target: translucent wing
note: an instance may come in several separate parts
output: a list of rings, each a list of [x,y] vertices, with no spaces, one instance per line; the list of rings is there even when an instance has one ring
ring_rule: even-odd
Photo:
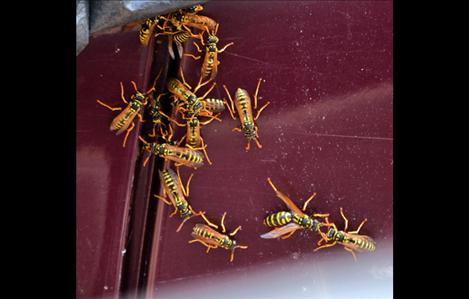
[[[267,233],[261,235],[260,237],[264,239],[274,239],[295,231],[302,228],[297,224],[292,222],[288,224],[274,229]]]

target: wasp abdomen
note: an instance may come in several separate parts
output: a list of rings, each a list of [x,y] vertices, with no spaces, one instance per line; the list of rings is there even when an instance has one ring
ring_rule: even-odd
[[[270,227],[281,226],[291,222],[292,218],[292,214],[291,212],[281,211],[283,212],[278,212],[270,215],[268,216],[264,219],[264,223],[265,225]]]

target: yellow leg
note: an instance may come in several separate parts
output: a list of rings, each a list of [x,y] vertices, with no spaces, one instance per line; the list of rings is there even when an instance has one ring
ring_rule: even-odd
[[[231,109],[234,113],[235,110],[234,103],[228,90],[226,86],[227,85],[223,85],[223,87],[230,101],[231,105]]]
[[[135,123],[133,121],[130,127],[130,128],[127,129],[125,137],[123,142],[123,146],[125,149],[126,142],[128,137],[130,133],[134,128],[135,127]]]
[[[341,206],[340,208],[340,213],[345,222],[344,231],[345,232],[347,232],[348,226],[348,220],[345,216],[343,212],[343,210]]]
[[[201,139],[202,146],[201,150],[202,150],[206,158],[208,163],[211,165],[213,164],[209,158],[205,148],[206,148],[206,146],[202,137],[200,137]]]
[[[184,85],[188,87],[189,89],[193,89],[192,88],[185,80],[184,74],[183,73],[183,69],[181,65],[180,67],[180,75]]]
[[[237,234],[240,229],[241,231],[241,225],[239,226],[233,231],[228,235],[233,236]]]
[[[361,223],[358,228],[354,231],[349,232],[349,233],[354,234],[358,234],[363,225],[367,222],[367,221],[366,217]]]
[[[184,56],[188,56],[194,58],[192,59],[197,60],[201,58],[201,56],[196,56],[192,54],[185,53]]]
[[[222,232],[225,233],[226,231],[226,229],[224,225],[224,221],[226,214],[226,210],[222,216],[221,221]]]
[[[334,246],[334,244],[335,246],[337,242],[335,241],[332,243],[323,245],[314,249],[313,251],[315,252],[319,250],[320,249]]]
[[[184,219],[178,227],[176,231],[177,232],[179,232],[182,228],[186,221],[190,219],[191,218],[188,218]]]
[[[122,109],[121,107],[114,107],[116,108],[111,107],[108,105],[104,103],[99,100],[97,100],[98,103],[103,106],[113,111],[119,110],[123,110]]]
[[[173,205],[172,204],[170,201],[166,201],[168,200],[164,197],[154,194],[154,198],[155,197],[158,199],[162,200],[165,204],[169,205]]]
[[[228,104],[226,100],[224,100],[224,104],[226,105],[231,116],[234,120],[236,119],[232,110],[231,109],[230,105]]]
[[[262,147],[262,146],[259,140],[257,139],[259,138],[256,138],[254,139],[256,144],[259,149],[263,148]]]
[[[177,121],[164,113],[162,111],[158,112],[163,116],[167,118],[169,120],[175,124],[180,127],[185,127],[186,125],[187,124],[182,124]]]
[[[241,129],[236,127],[237,128],[233,128],[232,131],[241,132],[243,131]]]
[[[254,98],[254,109],[257,109],[257,105],[258,93],[262,79],[263,78],[259,78],[257,86],[255,91]]]
[[[190,241],[187,243],[191,243],[189,244],[196,242],[198,242],[211,249],[213,248],[214,249],[218,248],[218,246],[208,244],[198,239],[194,239]]]
[[[296,230],[295,230],[291,232],[287,235],[281,237],[281,239],[287,239],[288,238],[296,232]]]
[[[212,91],[216,84],[215,81],[212,85],[203,96],[198,98],[200,100],[206,99],[204,98]],[[204,85],[211,81],[211,80],[207,81],[202,85]],[[195,92],[194,93],[198,90],[197,89],[193,91]]]
[[[221,53],[225,51],[228,47],[233,45],[235,43],[231,42],[229,43],[222,48],[223,49],[218,50],[218,53]]]
[[[247,153],[250,149],[250,141],[248,141],[247,146],[246,144],[245,150]]]
[[[270,101],[268,101],[263,107],[258,110],[255,118],[253,119],[256,120],[259,118],[259,117],[261,113],[270,103]]]
[[[131,83],[136,93],[137,91],[138,93],[138,89],[136,83],[133,81],[131,81]]]
[[[303,206],[303,209],[301,210],[306,211],[306,209],[310,201],[315,197],[317,193],[315,191],[306,201]]]
[[[128,104],[128,103],[125,98],[124,95],[124,89],[122,81],[120,82],[121,96],[122,101],[126,104]]]
[[[208,220],[208,219],[205,215],[205,213],[199,213],[200,215],[208,225],[216,229],[218,229],[218,226],[215,224],[214,224]]]
[[[194,46],[196,47],[198,52],[201,53],[202,51],[199,46],[196,42],[193,42]]]

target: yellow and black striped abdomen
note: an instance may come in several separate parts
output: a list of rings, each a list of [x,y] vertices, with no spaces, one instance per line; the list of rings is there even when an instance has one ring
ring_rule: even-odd
[[[173,36],[173,40],[177,43],[179,43],[181,44],[185,42],[190,38],[190,34],[189,33],[185,31],[182,31],[177,33]]]
[[[292,213],[290,212],[282,211],[270,215],[265,218],[263,223],[267,226],[271,227],[282,226],[292,221]]]
[[[377,248],[376,247],[375,241],[368,237],[358,236],[354,238],[354,245],[359,249],[365,251],[373,251]]]

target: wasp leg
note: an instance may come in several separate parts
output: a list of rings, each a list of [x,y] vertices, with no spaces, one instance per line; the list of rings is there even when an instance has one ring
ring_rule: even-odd
[[[228,101],[224,100],[224,104],[226,105],[231,116],[234,120],[236,119],[234,115],[232,109],[231,111],[230,105],[226,102]]]
[[[146,122],[143,118],[141,114],[137,114],[137,116],[139,119],[139,120],[141,123]]]
[[[259,138],[256,138],[254,139],[256,144],[259,149],[263,148],[262,147],[262,146],[259,140],[257,139]]]
[[[194,41],[193,43],[195,47],[196,47],[198,52],[201,53],[202,53],[202,51],[197,43]]]
[[[258,92],[259,90],[262,79],[263,78],[259,78],[257,86],[255,91],[254,98],[254,109],[257,109]]]
[[[122,81],[120,82],[121,96],[122,101],[126,104],[128,104],[128,103],[125,98],[124,95],[124,89]]]
[[[240,229],[241,231],[241,225],[239,226],[233,231],[228,235],[232,236],[236,235],[239,231]]]
[[[303,206],[303,209],[301,210],[305,211],[310,201],[315,197],[317,193],[315,191],[306,201]]]
[[[146,163],[147,164],[149,160],[152,155],[150,154],[144,161],[143,166],[146,167]]]
[[[337,242],[335,241],[332,243],[323,245],[314,249],[313,251],[315,252],[319,250],[320,249],[334,246],[334,244],[335,246]]]
[[[134,128],[135,127],[135,123],[133,122],[132,121],[131,127],[127,129],[127,131],[123,142],[123,146],[125,149],[126,142],[128,137],[130,133]]]
[[[248,141],[247,146],[246,144],[245,150],[247,153],[250,149],[250,141]]]
[[[349,232],[349,233],[354,234],[358,234],[363,225],[367,222],[367,221],[366,217],[361,223],[358,228],[354,231]]]
[[[221,222],[222,232],[225,233],[226,231],[226,229],[224,225],[224,220],[227,212],[225,211],[223,215],[222,214]]]
[[[158,195],[154,194],[154,198],[155,197],[161,200],[166,204],[168,205],[172,205],[172,203],[168,201],[167,200],[166,198]]]
[[[228,96],[229,99],[231,104],[231,111],[235,112],[233,111],[235,111],[234,104],[234,103],[228,90],[226,86],[227,85],[223,85],[223,87]],[[234,116],[233,119],[235,119]]]
[[[241,132],[243,131],[239,128],[237,127],[235,128],[233,128],[232,131]]]
[[[193,177],[194,173],[191,174],[186,184],[186,187],[183,186],[182,181],[180,176],[179,167],[177,169],[177,174],[179,182],[181,186],[181,188],[185,196],[188,197],[189,195],[190,190],[189,189],[190,184]]]
[[[223,49],[218,50],[218,53],[222,53],[223,52],[230,46],[234,45],[234,42],[231,42],[229,43],[222,48]]]
[[[184,85],[190,89],[192,89],[192,88],[185,80],[185,79],[182,66],[180,66],[180,72],[181,80],[182,80]]]
[[[220,120],[217,116],[221,115],[219,114],[215,115],[208,116],[206,117],[210,117],[210,119],[204,122],[200,122],[200,124],[205,125],[209,124],[210,123],[214,120],[217,120],[221,122],[221,118]]]
[[[201,58],[201,56],[196,56],[192,54],[185,53],[184,56],[192,57],[194,60],[197,60]]]
[[[207,219],[209,218],[206,218],[205,213],[200,213],[200,215],[208,225],[215,228],[216,229],[218,229],[218,226],[215,224],[214,224]]]
[[[188,218],[184,219],[178,227],[176,231],[177,232],[179,232],[182,228],[186,221],[190,219],[191,218]]]
[[[204,155],[206,158],[208,163],[211,165],[213,164],[209,158],[207,153],[205,149],[207,147],[204,142],[202,137],[200,137],[201,139],[202,147],[200,148],[192,148],[195,150],[202,150],[204,154]],[[189,144],[188,146],[190,147]]]
[[[97,100],[98,103],[103,106],[113,111],[119,110],[123,110],[122,109],[121,107],[114,107],[116,108],[111,107],[108,105],[104,103],[99,100]]]
[[[340,209],[340,213],[345,222],[344,231],[347,232],[348,226],[348,220],[345,216],[343,212],[343,210],[341,206]]]
[[[261,113],[270,103],[270,101],[268,101],[265,105],[258,110],[256,115],[254,119],[256,121],[259,117]]]
[[[131,83],[136,93],[137,91],[138,93],[138,89],[136,84],[132,79]]]
[[[165,117],[172,122],[178,126],[183,127],[187,126],[185,125],[187,124],[182,124],[177,121],[164,113],[162,111],[158,112],[163,116]]]
[[[192,243],[197,242],[201,243],[205,246],[211,249],[212,248],[218,248],[218,246],[208,244],[198,239],[194,239],[190,241],[187,243]]]
[[[295,230],[291,232],[287,235],[281,237],[281,239],[286,239],[292,236],[296,231],[297,230]]]
[[[344,247],[345,250],[351,253],[353,257],[355,262],[357,262],[357,259],[355,254],[353,250],[346,247]]]
[[[216,85],[215,81],[212,85],[206,92],[203,96],[198,98],[200,100],[202,100],[206,98],[207,96],[213,89]],[[203,83],[203,84],[198,86],[194,89],[194,93],[197,92],[198,89],[203,86],[209,83],[212,80],[209,80]]]

